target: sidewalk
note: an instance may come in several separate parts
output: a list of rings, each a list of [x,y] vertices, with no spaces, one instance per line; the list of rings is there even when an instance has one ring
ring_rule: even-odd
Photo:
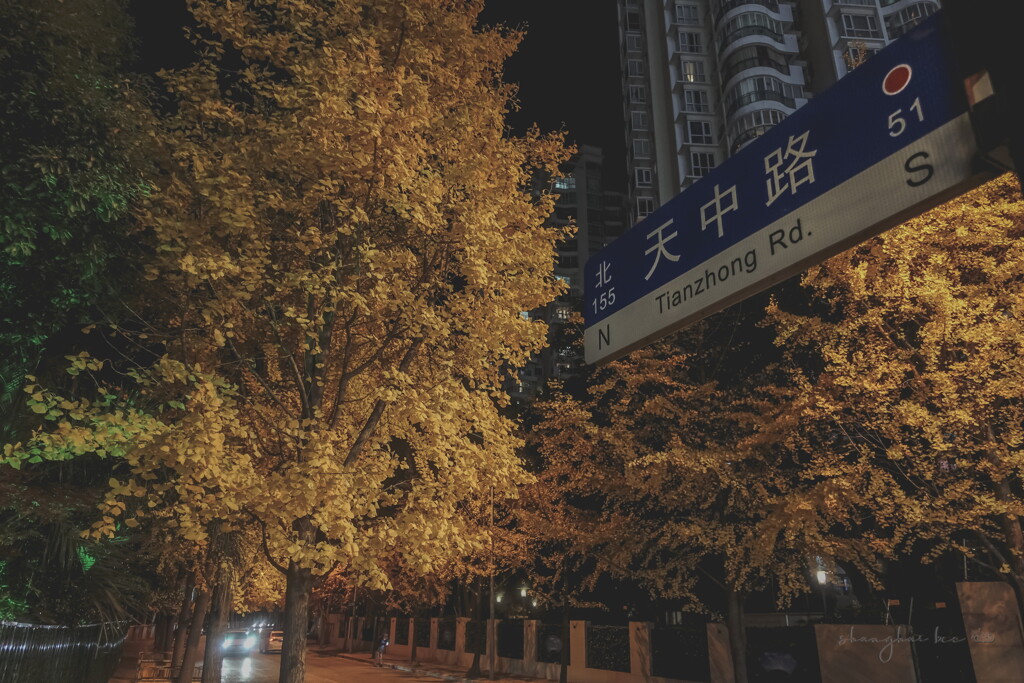
[[[384,667],[417,675],[462,683],[480,683],[489,680],[486,670],[481,677],[475,679],[466,677],[466,669],[433,662],[424,662],[413,665],[405,658],[391,657],[385,655],[382,663]],[[332,655],[373,666],[368,653],[348,653],[335,649],[323,649],[314,648],[319,653],[325,655]],[[506,674],[498,672],[495,683],[513,683],[532,682],[541,683],[547,680],[514,674]]]

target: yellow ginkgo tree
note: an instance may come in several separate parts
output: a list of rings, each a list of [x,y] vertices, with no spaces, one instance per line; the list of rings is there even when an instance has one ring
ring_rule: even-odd
[[[519,315],[551,300],[560,289],[552,274],[555,243],[565,232],[545,225],[554,196],[536,189],[538,179],[555,173],[566,156],[560,137],[510,135],[503,118],[514,105],[514,88],[501,82],[503,62],[516,48],[518,33],[477,27],[480,0],[262,0],[191,0],[196,61],[187,68],[160,74],[168,94],[155,112],[152,144],[162,170],[137,217],[153,251],[145,322],[122,332],[163,357],[136,376],[165,408],[133,412],[103,407],[67,420],[59,397],[37,396],[47,415],[82,442],[77,449],[102,448],[111,421],[126,423],[115,454],[126,456],[133,472],[117,481],[107,505],[125,515],[125,498],[147,500],[186,537],[205,544],[213,523],[220,532],[255,524],[268,559],[287,574],[285,640],[280,681],[302,681],[309,596],[314,576],[339,568],[375,586],[387,583],[378,559],[400,553],[403,565],[424,574],[446,559],[475,553],[487,533],[460,513],[486,496],[509,497],[527,477],[518,460],[514,424],[500,412],[505,376],[543,346],[546,328]],[[19,453],[51,454],[67,444],[50,432]]]
[[[167,155],[166,174],[141,216],[159,247],[150,275],[166,290],[169,307],[180,311],[174,336],[185,365],[208,359],[237,386],[236,446],[245,450],[255,482],[222,503],[253,516],[265,534],[268,553],[287,573],[285,644],[281,681],[301,681],[311,577],[340,565],[382,583],[376,558],[398,547],[411,570],[430,571],[436,559],[469,551],[481,535],[461,522],[460,506],[486,491],[509,496],[522,478],[510,422],[498,413],[503,377],[543,344],[545,329],[518,314],[549,301],[557,291],[551,272],[557,230],[544,226],[553,197],[529,191],[536,172],[552,172],[564,156],[560,141],[530,134],[520,139],[507,135],[504,120],[513,90],[500,82],[502,66],[518,37],[475,27],[481,3],[422,0],[324,3],[325,2],[191,2],[202,57],[193,67],[164,75],[175,109],[163,119],[157,140]],[[224,458],[214,445],[194,457]]]
[[[771,322],[788,357],[792,380],[800,389],[792,407],[788,446],[806,457],[805,477],[827,493],[818,503],[848,509],[848,515],[869,521],[872,546],[879,551],[908,553],[933,558],[946,551],[963,552],[992,567],[1024,596],[1024,537],[1022,533],[1024,452],[1024,210],[1016,183],[1007,175],[809,270],[802,283],[810,295],[809,307],[797,312],[792,306],[774,305]]]
[[[748,681],[743,604],[751,593],[770,590],[780,607],[807,591],[811,558],[820,555],[852,562],[871,576],[874,555],[857,536],[857,519],[842,517],[841,510],[817,505],[814,484],[801,477],[802,460],[784,445],[792,388],[776,362],[768,331],[755,325],[762,316],[757,306],[745,303],[597,370],[583,393],[559,392],[540,406],[541,418],[532,433],[542,463],[535,484],[525,488],[517,518],[519,530],[533,543],[546,549],[546,583],[570,598],[572,590],[592,589],[603,576],[639,583],[660,599],[678,600],[686,609],[725,615],[737,682]]]

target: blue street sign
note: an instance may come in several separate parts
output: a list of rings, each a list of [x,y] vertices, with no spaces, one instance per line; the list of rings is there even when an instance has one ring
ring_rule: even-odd
[[[652,214],[587,262],[584,300],[586,361],[592,363],[611,360],[736,302],[975,185],[985,177],[974,168],[976,152],[962,84],[958,81],[939,13],[906,34]]]

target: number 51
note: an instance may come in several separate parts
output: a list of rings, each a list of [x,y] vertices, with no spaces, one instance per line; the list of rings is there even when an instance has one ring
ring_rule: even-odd
[[[889,133],[890,137],[899,137],[906,129],[906,121],[902,115],[902,109],[898,109],[891,113],[888,121]],[[924,118],[920,98],[916,98],[910,108],[910,111],[916,113],[918,122],[923,122]]]

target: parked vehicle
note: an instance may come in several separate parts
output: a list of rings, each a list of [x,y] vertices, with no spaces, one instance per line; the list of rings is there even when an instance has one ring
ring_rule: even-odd
[[[280,630],[271,630],[268,635],[261,645],[260,650],[262,653],[281,652],[283,648],[283,640],[284,632]]]

